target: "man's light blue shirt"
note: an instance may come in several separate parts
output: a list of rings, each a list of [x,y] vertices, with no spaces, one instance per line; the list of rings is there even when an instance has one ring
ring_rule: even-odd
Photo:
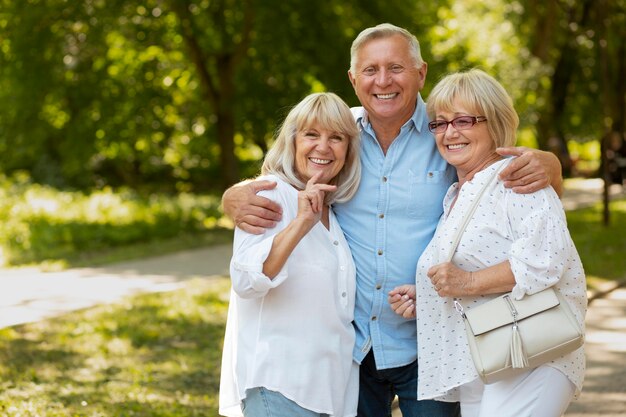
[[[358,191],[351,201],[333,206],[351,249],[357,269],[357,289],[355,314],[356,340],[354,359],[360,363],[369,350],[373,349],[378,369],[394,368],[411,363],[417,359],[416,326],[414,320],[407,320],[395,314],[387,303],[388,292],[397,286],[405,284],[414,284],[417,261],[432,237],[443,210],[442,200],[447,190],[456,177],[454,169],[445,162],[438,152],[434,138],[427,128],[428,120],[424,101],[418,95],[416,109],[410,120],[405,123],[385,155],[377,140],[363,107],[354,108],[353,113],[361,133],[361,147],[362,177]]]

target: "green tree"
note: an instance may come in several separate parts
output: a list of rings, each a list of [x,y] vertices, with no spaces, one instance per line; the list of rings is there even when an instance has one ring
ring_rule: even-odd
[[[623,0],[584,1],[558,0],[527,0],[511,2],[499,0],[468,0],[441,7],[437,13],[441,24],[433,26],[429,36],[434,44],[433,50],[434,64],[446,71],[478,66],[496,75],[504,84],[513,97],[521,118],[520,138],[526,143],[535,143],[539,148],[553,151],[560,157],[566,174],[570,173],[571,163],[567,145],[570,140],[585,142],[610,136],[623,138],[624,102],[624,34],[625,4]]]
[[[437,4],[396,1],[348,1],[341,4],[308,2],[303,0],[218,0],[214,1],[198,0],[76,0],[1,0],[0,71],[0,171],[27,170],[36,180],[61,186],[88,187],[108,184],[177,190],[217,190],[257,171],[259,160],[267,148],[277,121],[284,115],[287,108],[312,91],[333,90],[355,105],[356,101],[347,80],[350,42],[362,28],[388,20],[420,34],[435,19]]]
[[[569,167],[567,140],[585,141],[602,139],[615,129],[623,138],[624,102],[626,92],[623,77],[626,64],[623,45],[626,9],[624,0],[582,1],[552,0],[545,2],[530,0],[520,3],[524,6],[513,20],[519,23],[520,32],[524,34],[529,48],[533,55],[540,60],[545,71],[542,75],[542,88],[537,92],[542,98],[542,105],[538,108],[536,128],[538,145],[545,149],[551,149],[561,157],[566,173]]]

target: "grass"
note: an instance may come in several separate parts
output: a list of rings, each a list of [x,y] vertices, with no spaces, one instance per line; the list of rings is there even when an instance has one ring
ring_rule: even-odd
[[[99,306],[42,322],[0,329],[0,415],[10,417],[217,417],[221,349],[227,310],[229,279],[191,280],[183,289],[171,292],[130,297],[117,304]],[[620,280],[626,283],[626,232],[626,200],[612,202],[612,227],[606,228],[601,224],[602,206],[567,212],[569,225],[592,286],[607,280]],[[219,239],[230,237],[231,231],[225,231]],[[150,245],[134,252],[150,251]],[[169,242],[176,247],[182,243]]]
[[[611,221],[609,228],[602,225],[602,204],[599,203],[592,207],[567,212],[568,226],[581,258],[587,277],[589,287],[593,288],[605,281],[610,280],[626,283],[626,200],[617,200],[610,203]]]
[[[69,314],[57,319],[0,330],[0,415],[8,417],[149,417],[217,416],[217,398],[220,361],[227,307],[229,279],[193,280],[182,291],[136,296],[118,304],[101,306]]]

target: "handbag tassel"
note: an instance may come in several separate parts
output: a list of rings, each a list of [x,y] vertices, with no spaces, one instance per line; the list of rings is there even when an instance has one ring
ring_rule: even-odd
[[[514,323],[512,329],[511,352],[511,363],[513,368],[523,368],[528,367],[528,361],[524,349],[520,333],[518,328],[517,323]]]

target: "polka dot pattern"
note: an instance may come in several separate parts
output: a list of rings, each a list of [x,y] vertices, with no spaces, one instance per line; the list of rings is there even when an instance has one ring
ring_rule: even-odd
[[[468,271],[477,271],[509,260],[516,280],[512,295],[518,299],[554,285],[565,298],[583,328],[587,305],[585,277],[583,267],[568,230],[561,202],[552,188],[525,195],[515,193],[503,186],[502,182],[498,182],[486,190],[472,218],[464,231],[452,261],[456,266]],[[420,258],[416,272],[418,355],[419,364],[418,399],[433,398],[450,401],[458,401],[458,387],[478,377],[471,358],[462,319],[454,307],[453,298],[441,298],[435,291],[425,272],[432,266],[446,261],[455,235],[476,194],[507,161],[493,164],[477,174],[459,190],[457,183],[451,186],[444,200],[444,212],[431,242]],[[554,361],[550,365],[564,373],[577,388],[578,393],[582,387],[585,365],[584,350],[580,349]],[[496,295],[458,298],[464,308],[469,309],[482,304]],[[450,209],[455,198],[454,209]]]

